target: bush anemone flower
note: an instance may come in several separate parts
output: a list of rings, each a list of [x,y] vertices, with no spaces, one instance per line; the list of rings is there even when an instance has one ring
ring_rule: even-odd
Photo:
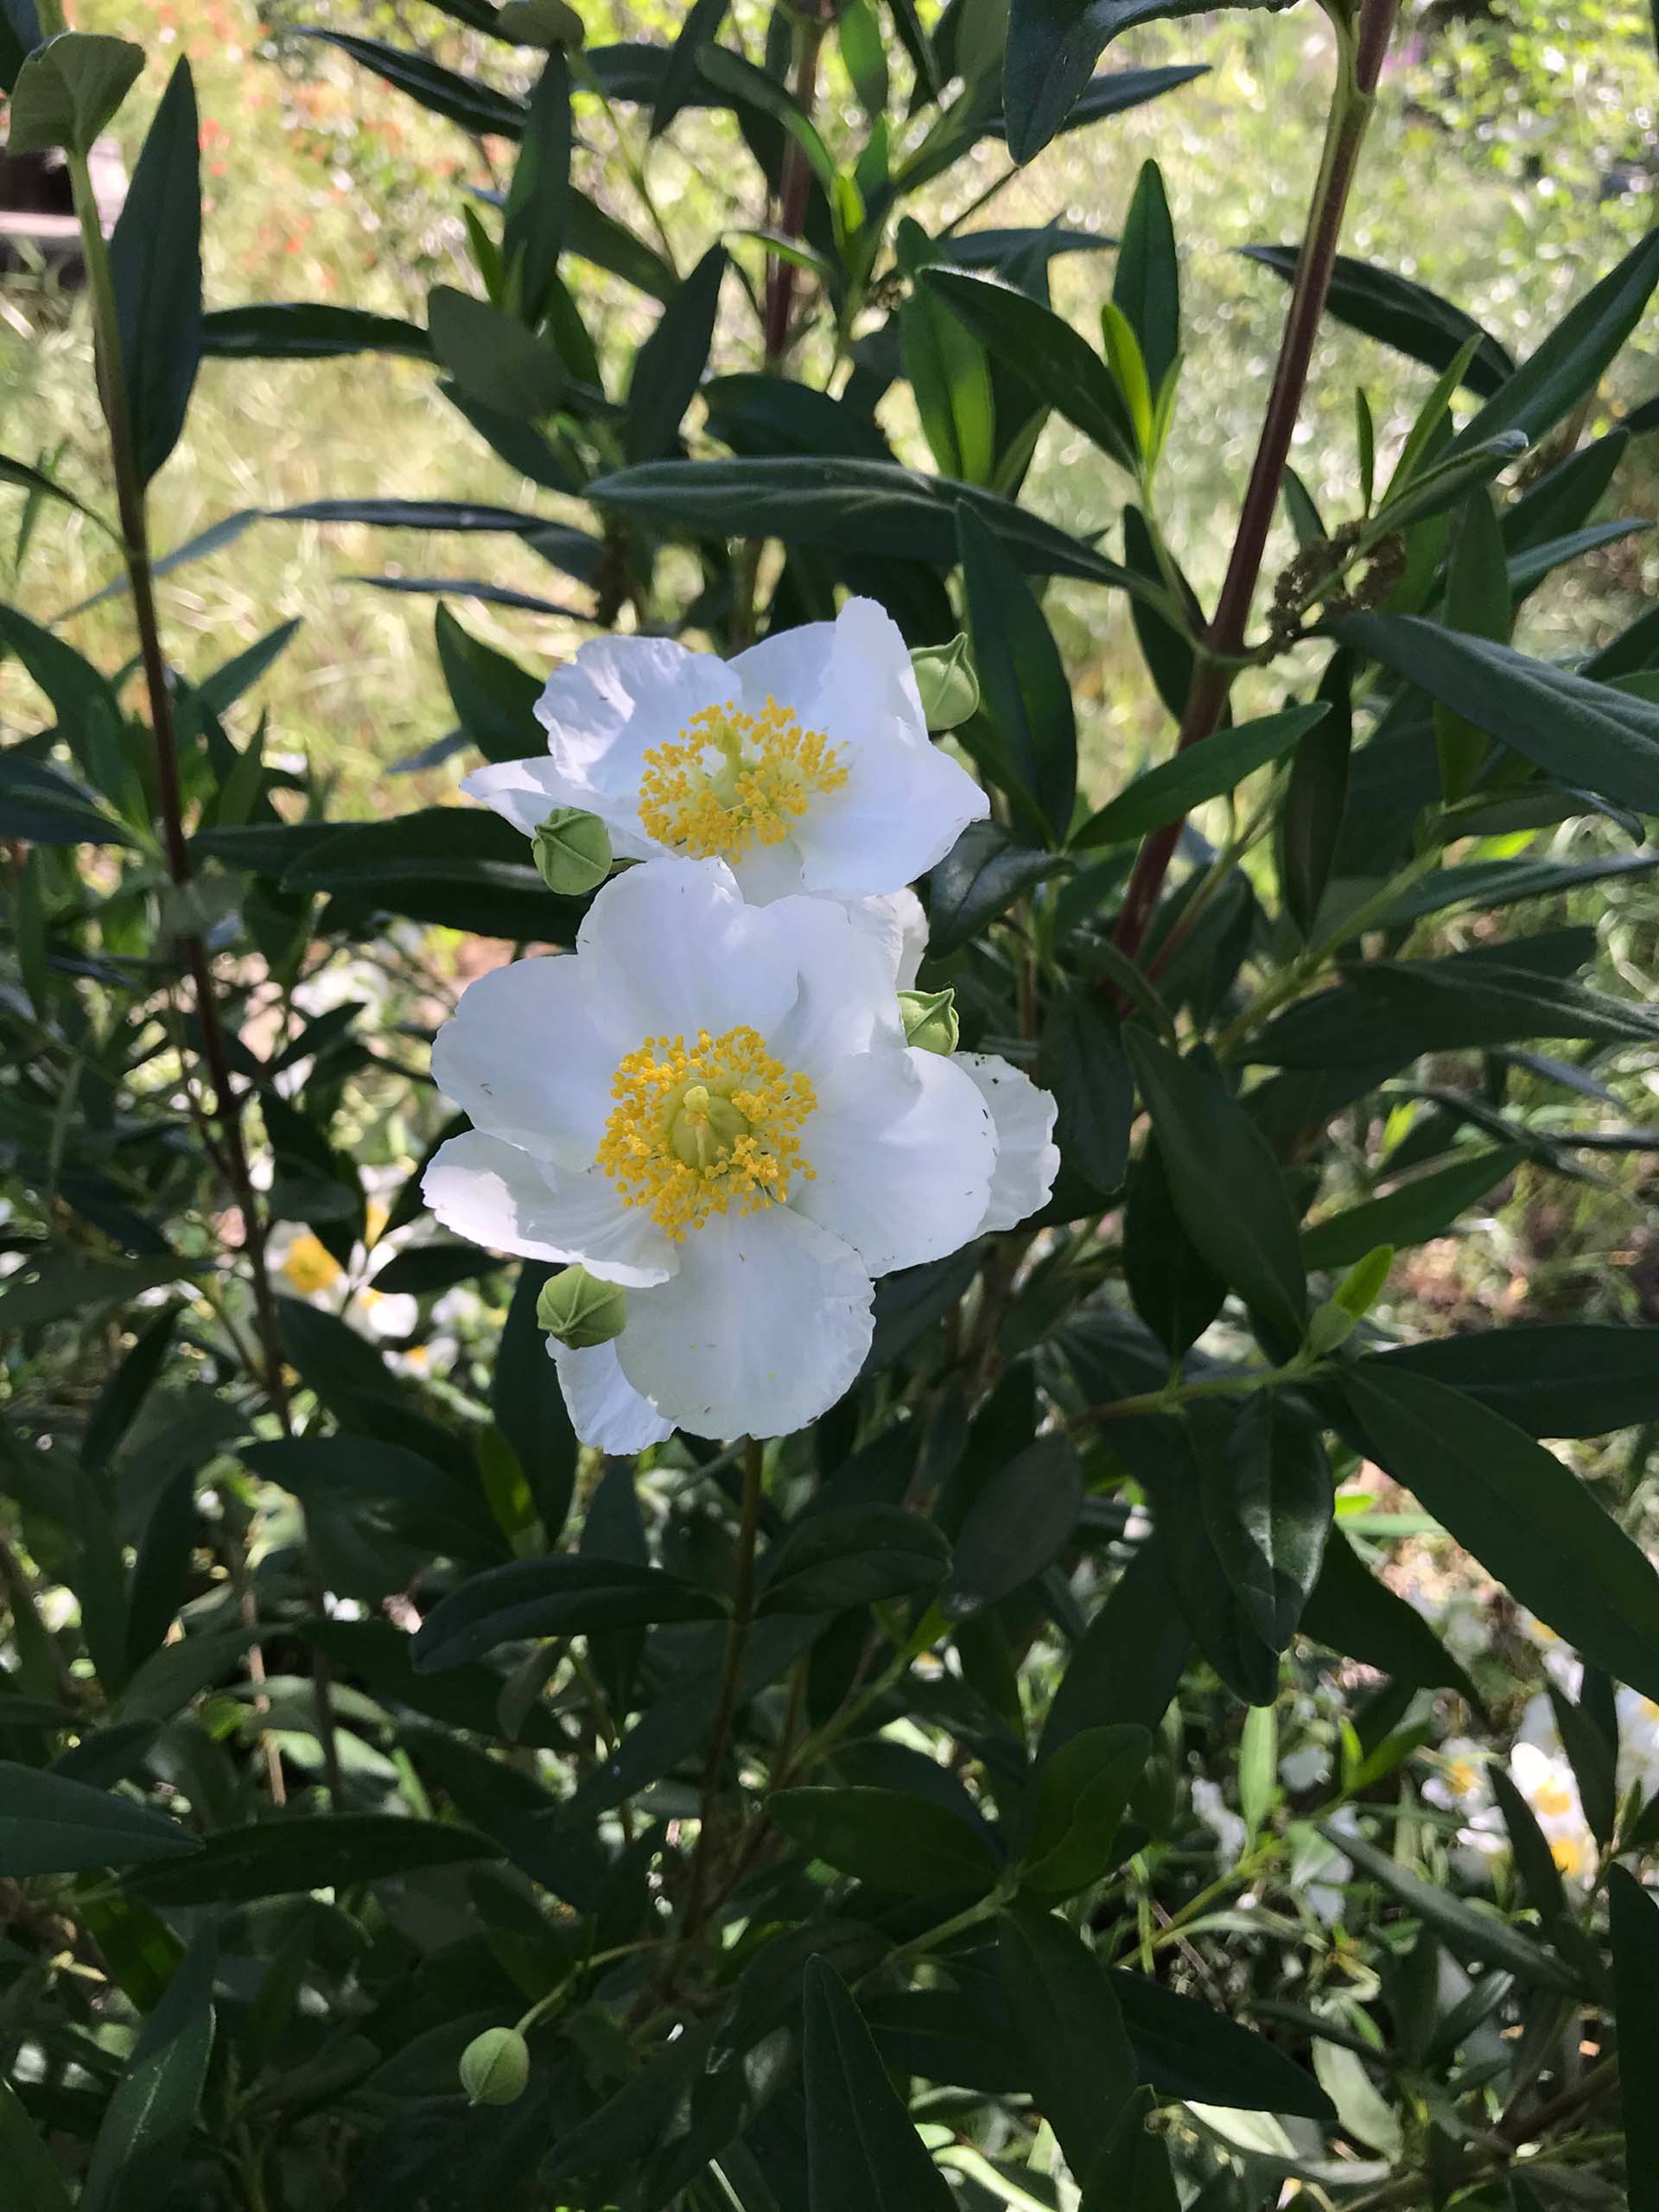
[[[988,813],[984,791],[931,741],[907,649],[896,625],[873,601],[852,599],[836,619],[779,632],[728,662],[658,637],[606,637],[588,641],[550,678],[536,710],[548,734],[548,756],[486,766],[469,773],[462,786],[531,836],[553,808],[575,807],[601,817],[619,860],[670,855],[725,861],[752,904],[806,891],[850,899],[894,893],[944,859],[964,827]]]
[[[447,1226],[486,1245],[548,1262],[575,1263],[625,1293],[626,1319],[607,1342],[550,1344],[575,1430],[585,1443],[624,1454],[664,1440],[677,1426],[714,1439],[785,1434],[816,1420],[855,1382],[871,1344],[873,1278],[949,1255],[988,1226],[1005,1227],[1044,1202],[1054,1172],[1052,1103],[1012,1068],[910,1049],[899,1015],[893,962],[878,938],[841,903],[808,896],[750,906],[723,863],[661,860],[629,870],[599,893],[582,926],[575,955],[525,959],[473,982],[434,1045],[434,1077],[476,1125],[441,1147],[423,1180],[427,1201]]]

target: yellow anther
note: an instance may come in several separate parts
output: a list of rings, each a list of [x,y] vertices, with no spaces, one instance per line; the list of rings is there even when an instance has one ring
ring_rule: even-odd
[[[686,724],[677,739],[645,753],[639,793],[640,823],[649,836],[674,850],[701,858],[734,856],[754,846],[780,843],[815,798],[844,785],[849,772],[823,733],[802,730],[794,713],[769,696],[760,714],[753,715],[730,703],[702,709]]]
[[[733,1206],[746,1213],[787,1197],[791,1176],[810,1180],[814,1170],[801,1155],[798,1132],[817,1102],[806,1076],[784,1069],[753,1028],[741,1026],[715,1037],[702,1030],[690,1048],[683,1036],[652,1038],[619,1065],[611,1089],[614,1104],[598,1150],[596,1163],[610,1175],[626,1205],[646,1207],[665,1232],[675,1240]]]

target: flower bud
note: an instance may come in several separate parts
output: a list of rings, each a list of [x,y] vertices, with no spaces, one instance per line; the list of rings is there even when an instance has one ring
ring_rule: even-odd
[[[495,26],[503,35],[524,45],[549,49],[580,50],[585,40],[585,29],[579,14],[563,0],[506,0],[497,14]]]
[[[959,1022],[954,1004],[954,991],[949,988],[937,992],[908,991],[899,993],[899,1005],[908,1046],[946,1056],[956,1051],[959,1039]]]
[[[607,830],[600,817],[576,807],[555,808],[533,832],[532,849],[536,866],[550,891],[565,896],[582,896],[604,882],[612,867],[612,850]]]
[[[915,649],[910,658],[930,731],[948,731],[969,720],[980,704],[980,686],[969,657],[967,638],[960,633],[947,644]]]
[[[471,2104],[509,2105],[522,2096],[528,2081],[529,2051],[525,2038],[516,2028],[496,2027],[483,2031],[470,2043],[460,2058],[459,2076]]]
[[[624,1287],[597,1279],[579,1265],[572,1265],[550,1280],[539,1293],[537,1308],[537,1325],[571,1349],[589,1348],[612,1340],[621,1333],[626,1319],[626,1294]]]

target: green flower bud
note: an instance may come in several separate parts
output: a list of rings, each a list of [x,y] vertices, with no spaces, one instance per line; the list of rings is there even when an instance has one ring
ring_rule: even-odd
[[[969,720],[980,704],[980,686],[969,656],[967,638],[961,633],[945,645],[916,649],[910,655],[929,730],[948,731]]]
[[[1314,1356],[1322,1357],[1338,1350],[1352,1333],[1357,1325],[1357,1316],[1332,1300],[1319,1306],[1310,1317],[1306,1334],[1306,1347]]]
[[[471,2104],[509,2105],[524,2094],[529,2071],[529,2050],[524,2037],[517,2029],[499,2027],[484,2031],[469,2044],[460,2059],[460,2080]]]
[[[626,1294],[624,1287],[599,1280],[578,1265],[572,1265],[548,1282],[538,1295],[537,1311],[537,1325],[571,1349],[591,1348],[620,1336],[626,1319]]]
[[[575,807],[555,808],[537,827],[531,840],[535,864],[550,890],[565,896],[582,896],[606,880],[612,867],[612,849],[606,825],[597,816]]]
[[[585,29],[579,14],[563,0],[506,0],[496,16],[496,27],[503,35],[524,45],[549,49],[580,50],[584,43]]]
[[[908,991],[899,993],[899,1002],[907,1044],[912,1047],[947,1056],[956,1050],[959,1040],[959,1021],[954,1004],[954,991],[949,988],[937,992]]]

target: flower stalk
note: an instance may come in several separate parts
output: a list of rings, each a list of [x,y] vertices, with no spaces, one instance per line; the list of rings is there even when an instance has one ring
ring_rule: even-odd
[[[1211,737],[1218,727],[1245,652],[1246,630],[1332,280],[1344,213],[1375,104],[1376,86],[1397,11],[1398,0],[1359,0],[1357,24],[1336,16],[1340,55],[1321,162],[1298,262],[1272,385],[1230,560],[1215,613],[1200,644],[1177,741],[1178,753]],[[1139,954],[1184,825],[1179,819],[1147,836],[1137,856],[1114,935],[1117,948],[1132,958]]]

